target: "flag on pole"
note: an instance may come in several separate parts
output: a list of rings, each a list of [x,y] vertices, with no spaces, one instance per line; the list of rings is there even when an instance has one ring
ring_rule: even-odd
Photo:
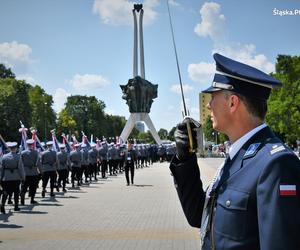
[[[34,141],[33,145],[33,149],[36,150],[37,148],[37,137],[36,133],[37,133],[36,129],[32,127],[31,129],[30,127],[30,130],[32,134],[32,138]]]
[[[32,134],[32,138],[34,141],[34,149],[39,151],[40,152],[45,151],[45,149],[42,145],[37,135],[37,130],[33,127],[31,128],[30,129],[30,130]]]
[[[116,144],[122,145],[123,143],[124,142],[120,136],[116,136]]]
[[[53,145],[53,147],[54,151],[59,152],[60,152],[60,149],[58,141],[56,137],[55,130],[54,128],[53,130],[51,130]]]
[[[0,157],[2,157],[2,155],[6,153],[8,150],[8,148],[5,141],[1,135],[0,133]]]
[[[65,134],[64,133],[62,134],[63,140],[63,144],[65,144],[66,150],[69,154],[70,153],[72,149]]]
[[[26,141],[27,139],[27,130],[29,129],[25,128],[25,127],[23,123],[21,122],[23,121],[20,121],[21,127],[19,130],[19,132],[20,132],[22,136],[20,145],[21,149],[21,151],[27,150],[28,148]]]
[[[87,137],[82,130],[82,142],[84,145],[85,143],[88,151],[91,147],[90,142],[89,142]]]
[[[97,137],[96,140],[96,149],[98,150],[102,147],[101,140],[100,141]]]

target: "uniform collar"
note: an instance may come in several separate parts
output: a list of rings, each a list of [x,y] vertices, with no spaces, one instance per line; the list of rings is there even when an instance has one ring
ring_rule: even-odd
[[[259,131],[268,126],[264,123],[263,123],[250,131],[244,135],[231,145],[229,149],[229,156],[231,160],[232,160],[237,153],[248,140],[252,137]]]

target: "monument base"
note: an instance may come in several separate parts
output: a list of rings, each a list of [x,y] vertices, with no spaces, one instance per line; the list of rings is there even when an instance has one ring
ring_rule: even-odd
[[[159,136],[156,130],[148,113],[131,113],[129,118],[120,136],[124,142],[127,140],[131,132],[135,125],[138,121],[142,121],[146,124],[152,135],[157,144],[161,145],[161,141]]]

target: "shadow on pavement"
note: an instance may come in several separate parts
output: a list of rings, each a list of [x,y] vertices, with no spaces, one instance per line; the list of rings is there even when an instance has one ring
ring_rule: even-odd
[[[17,213],[24,214],[48,214],[48,212],[37,211],[27,210],[22,210],[22,209]]]
[[[62,199],[69,199],[67,198],[73,199],[77,199],[80,197],[69,195],[70,196],[66,195],[64,196],[58,196],[55,198]]]
[[[12,224],[4,224],[0,223],[0,229],[5,228],[23,228],[23,226]],[[1,240],[0,243],[2,242]]]
[[[138,185],[134,184],[133,186],[138,187],[153,187],[153,185]]]
[[[8,222],[9,217],[13,215],[13,213],[11,209],[7,209],[6,207],[6,214],[0,214],[0,220],[4,222]]]

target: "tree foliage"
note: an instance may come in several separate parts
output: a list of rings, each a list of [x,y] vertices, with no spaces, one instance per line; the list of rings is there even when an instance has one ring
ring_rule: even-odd
[[[98,99],[94,96],[87,96],[75,95],[67,98],[66,106],[58,115],[58,122],[57,120],[58,131],[71,134],[75,134],[76,136],[80,136],[82,131],[87,135],[93,134],[95,138],[102,138],[102,136],[109,138],[115,137],[120,135],[124,126],[125,126],[126,122],[125,118],[120,116],[108,115],[104,113],[105,106],[104,102]]]
[[[56,127],[56,115],[52,107],[53,103],[53,99],[51,95],[47,94],[41,87],[37,85],[33,87],[31,86],[28,90],[29,102],[31,109],[31,113],[32,119],[31,126],[36,128],[38,132],[40,139],[47,140],[51,139],[51,135],[50,130],[57,128]]]
[[[296,140],[300,138],[300,128],[299,124],[300,118],[300,56],[279,55],[277,58],[276,69],[276,73],[272,75],[283,83],[282,88],[274,89],[271,94],[268,103],[268,113],[266,118],[267,122],[272,128],[282,139],[290,144],[294,144]]]
[[[168,131],[165,129],[161,128],[158,132],[158,134],[161,140],[167,140],[168,138]]]
[[[0,78],[15,78],[15,74],[12,72],[10,68],[6,68],[4,64],[0,64]]]
[[[13,78],[2,78],[0,81],[0,115],[1,119],[0,128],[0,133],[8,140],[19,141],[20,136],[18,130],[20,127],[20,120],[25,124],[31,124],[31,107],[29,103],[28,92],[30,85],[23,81],[17,80]]]
[[[175,139],[174,135],[176,128],[177,127],[173,127],[169,132],[168,134],[169,140],[174,141]]]

